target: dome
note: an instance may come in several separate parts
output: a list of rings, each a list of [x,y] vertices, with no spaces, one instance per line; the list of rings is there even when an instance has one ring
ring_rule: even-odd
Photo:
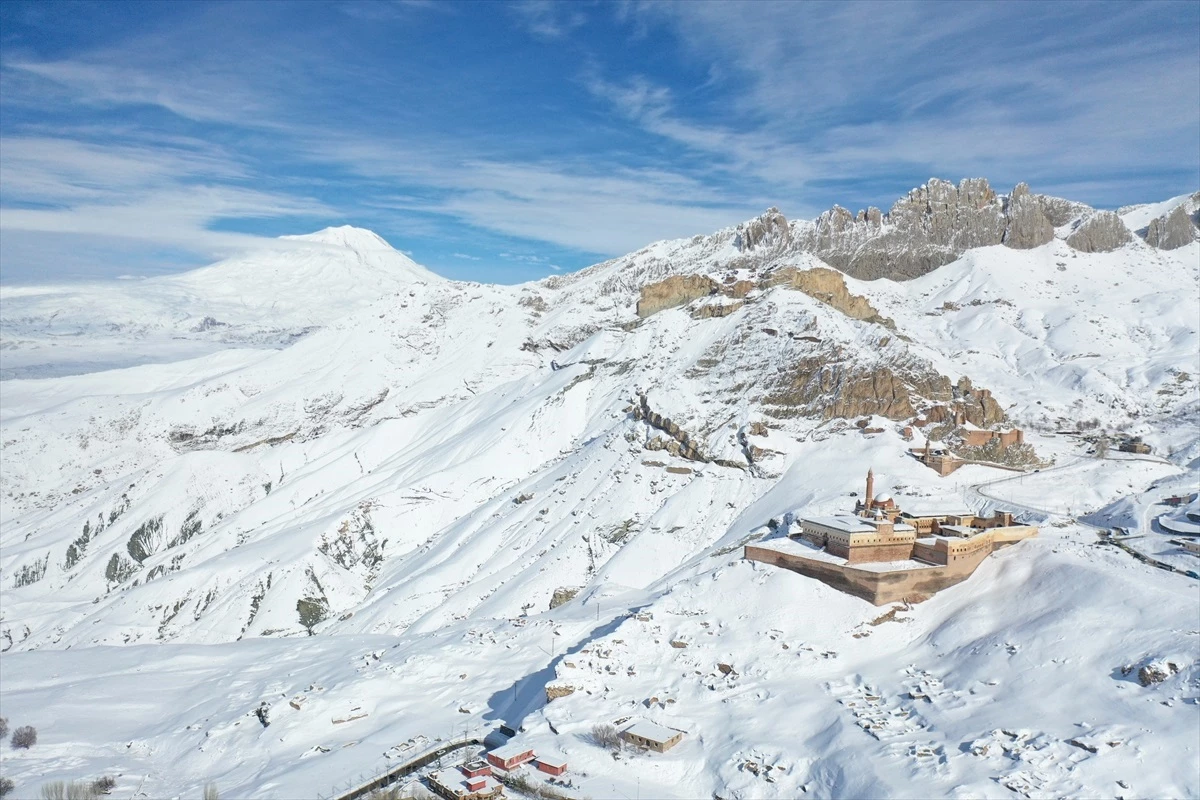
[[[889,494],[883,493],[877,495],[873,500],[877,503],[887,503],[892,501],[892,498]]]

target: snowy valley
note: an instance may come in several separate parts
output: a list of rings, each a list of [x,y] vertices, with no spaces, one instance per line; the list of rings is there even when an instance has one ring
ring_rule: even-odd
[[[510,287],[443,280],[361,228],[332,228],[180,276],[88,286],[0,288],[0,458],[0,662],[3,717],[39,729],[36,747],[3,752],[2,771],[27,798],[46,780],[118,775],[118,796],[194,797],[211,781],[228,797],[330,797],[435,740],[520,725],[522,740],[569,762],[569,797],[1193,797],[1200,793],[1200,560],[1153,526],[1163,499],[1200,489],[1200,194],[1109,212],[1017,188],[1003,196],[979,179],[919,187],[888,212],[832,210],[813,221],[789,221],[776,210],[715,234],[662,242],[575,273]],[[879,608],[799,574],[742,559],[745,544],[780,535],[800,513],[849,513],[868,469],[900,505],[1013,511],[1041,532],[988,558],[968,581],[926,598]],[[913,448],[959,435],[942,411],[969,429],[1021,427],[1028,452],[1019,464],[970,462],[944,477],[912,456]],[[642,719],[685,732],[667,753],[615,752],[594,742],[593,726]],[[1172,572],[1141,561],[1097,535],[1119,526],[1144,537],[1127,545],[1178,567]],[[1139,671],[1162,667],[1163,678],[1143,686]],[[1117,442],[1141,442],[1150,453],[1120,451]]]

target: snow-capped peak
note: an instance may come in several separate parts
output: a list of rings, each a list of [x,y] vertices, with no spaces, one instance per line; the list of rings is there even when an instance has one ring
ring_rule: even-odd
[[[388,242],[377,234],[370,230],[349,225],[327,227],[310,234],[280,236],[282,240],[303,241],[338,246],[361,252],[375,250],[395,250]]]

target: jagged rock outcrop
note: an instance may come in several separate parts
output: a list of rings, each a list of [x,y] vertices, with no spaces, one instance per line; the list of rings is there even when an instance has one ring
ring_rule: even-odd
[[[1000,243],[1006,230],[1002,205],[986,179],[965,179],[956,185],[936,178],[897,201],[886,216],[873,207],[856,215],[838,206],[822,214],[802,237],[792,237],[799,249],[810,252],[853,277],[868,280],[883,277],[898,279],[917,277],[953,260],[966,249]]]
[[[1038,199],[1030,194],[1028,185],[1020,182],[1014,189],[1006,204],[1007,226],[1003,239],[1004,246],[1016,249],[1031,249],[1047,243],[1054,238],[1054,227],[1047,218]]]
[[[1092,210],[1088,205],[1062,198],[1045,195],[1034,195],[1037,199],[1042,212],[1051,225],[1057,228],[1085,215]]]
[[[656,438],[647,444],[647,449],[655,450],[663,449],[672,454],[694,461],[705,462],[709,460],[694,443],[689,433],[681,428],[670,419],[651,410],[646,394],[641,394],[632,409],[634,419],[645,421],[653,427],[669,435],[673,441],[661,442]]]
[[[762,248],[784,249],[791,241],[791,228],[787,219],[773,206],[758,218],[739,226],[735,245],[742,251]]]
[[[855,214],[836,204],[811,223],[788,223],[776,209],[740,227],[734,244],[745,254],[766,257],[782,253],[809,252],[854,278],[869,280],[884,278],[903,280],[920,276],[954,260],[970,248],[1003,244],[1022,250],[1050,242],[1055,225],[1064,225],[1092,209],[1060,198],[1031,194],[1027,184],[1018,184],[1008,198],[999,197],[985,178],[964,179],[957,184],[934,178],[897,201],[886,215],[872,207]]]
[[[994,399],[990,390],[974,387],[970,379],[964,376],[960,378],[953,388],[951,402],[936,404],[924,410],[922,414],[928,422],[937,425],[949,424],[955,427],[970,423],[981,428],[989,428],[1007,419],[1005,412],[998,402]]]
[[[683,305],[694,300],[717,292],[721,285],[705,275],[675,275],[658,282],[642,287],[636,309],[638,317],[645,318],[662,310]]]
[[[799,270],[793,267],[785,267],[771,273],[762,282],[764,288],[777,286],[800,291],[834,308],[853,319],[877,323],[894,330],[894,321],[880,315],[866,298],[849,292],[842,274],[834,270],[822,268]]]
[[[1132,236],[1127,227],[1115,213],[1110,211],[1098,211],[1081,219],[1066,240],[1067,244],[1074,249],[1083,252],[1110,252],[1116,250],[1132,241]]]
[[[743,306],[745,302],[739,301],[732,302],[703,304],[691,312],[691,316],[696,319],[718,318],[727,316],[735,312]]]
[[[1200,237],[1200,232],[1197,228],[1197,224],[1191,219],[1184,205],[1180,205],[1170,212],[1151,221],[1144,236],[1146,242],[1156,248],[1166,250],[1173,250],[1191,243]]]

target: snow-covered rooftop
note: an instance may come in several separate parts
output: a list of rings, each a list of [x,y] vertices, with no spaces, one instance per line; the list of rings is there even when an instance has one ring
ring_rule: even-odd
[[[448,769],[435,772],[430,775],[430,780],[447,788],[457,795],[463,795],[481,790],[487,792],[500,784],[493,776],[483,775],[472,778],[466,778],[458,769]],[[471,790],[467,781],[478,784],[479,782],[483,783],[482,789]]]
[[[507,744],[489,751],[489,755],[493,755],[499,759],[504,761],[533,752],[533,748],[524,744],[511,742]]]
[[[849,533],[868,532],[875,530],[873,526],[861,518],[850,515],[835,515],[831,516],[824,516],[802,517],[801,523],[809,522]]]
[[[543,754],[537,756],[536,761],[553,768],[566,768],[567,764],[567,759],[559,754]]]
[[[625,729],[625,733],[637,736],[655,742],[664,743],[684,732],[662,726],[647,720],[639,720]]]

